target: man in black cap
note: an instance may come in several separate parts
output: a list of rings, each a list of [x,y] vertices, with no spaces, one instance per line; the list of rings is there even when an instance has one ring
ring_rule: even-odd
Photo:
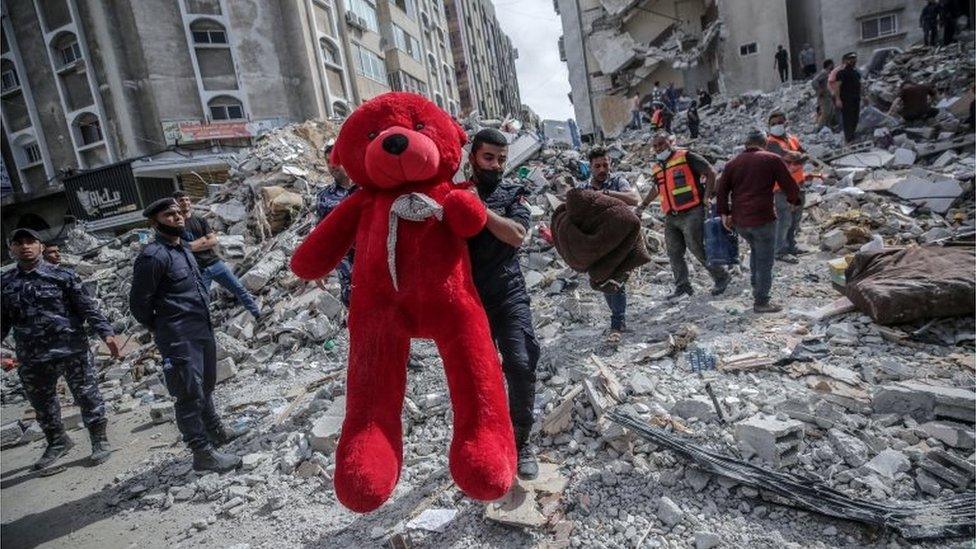
[[[472,188],[486,205],[488,217],[485,229],[467,241],[474,282],[486,312],[492,336],[502,357],[502,366],[507,384],[510,411],[518,454],[518,477],[525,479],[535,478],[539,471],[530,437],[534,421],[536,370],[540,349],[533,330],[530,300],[518,260],[518,254],[530,222],[530,213],[525,202],[526,188],[518,183],[502,180],[508,151],[508,142],[504,134],[489,127],[480,131],[473,138],[469,158],[473,173]]]
[[[184,218],[186,230],[184,238],[192,252],[200,270],[205,290],[209,293],[212,281],[215,281],[235,296],[256,321],[260,319],[261,314],[260,309],[253,296],[217,254],[218,240],[216,234],[205,219],[192,213],[192,201],[187,191],[179,190],[172,195],[180,208]]]
[[[120,354],[112,327],[83,288],[80,278],[72,271],[42,261],[43,244],[38,234],[31,229],[21,228],[13,231],[9,245],[10,251],[17,261],[17,267],[4,273],[0,282],[0,339],[4,339],[13,330],[17,356],[21,364],[18,373],[28,399],[35,411],[37,420],[47,439],[47,447],[43,455],[34,465],[34,469],[43,469],[62,457],[74,444],[64,431],[56,388],[59,376],[64,376],[75,400],[81,409],[83,422],[89,430],[92,449],[91,459],[96,465],[110,458],[111,452],[106,433],[105,405],[99,391],[85,329],[85,321],[100,335],[115,358]]]
[[[843,67],[837,72],[836,79],[837,83],[835,99],[835,104],[841,111],[842,125],[846,143],[851,143],[855,136],[858,123],[862,98],[861,75],[856,66],[858,56],[854,51],[843,55]]]
[[[175,399],[176,424],[193,455],[193,469],[200,471],[205,470],[223,472],[235,469],[242,461],[237,456],[219,452],[215,448],[239,436],[241,432],[224,428],[215,408],[212,395],[216,380],[216,347],[209,311],[209,302],[197,264],[189,247],[181,238],[185,233],[185,220],[175,198],[163,198],[149,205],[143,213],[156,232],[156,240],[146,245],[135,262],[129,302],[132,314],[139,322],[153,332],[155,341],[163,359],[163,375],[168,390]]]

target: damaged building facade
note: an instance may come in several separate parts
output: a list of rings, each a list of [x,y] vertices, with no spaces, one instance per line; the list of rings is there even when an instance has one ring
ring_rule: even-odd
[[[689,1],[665,0],[554,0],[564,30],[559,44],[561,56],[568,66],[572,92],[570,97],[582,135],[616,136],[631,119],[629,98],[635,94],[644,99],[658,81],[663,89],[669,82],[689,96],[701,89],[732,95],[754,90],[767,91],[781,85],[774,63],[774,54],[780,44],[789,50],[793,74],[800,76],[797,56],[806,43],[813,47],[818,65],[826,58],[838,60],[843,52],[858,51],[862,63],[868,63],[877,50],[900,51],[921,40],[918,18],[924,3],[905,0],[875,0],[863,2],[843,2],[839,0],[713,0]],[[968,2],[960,2],[959,13],[972,13]]]
[[[503,32],[496,16],[494,6],[490,0],[446,0],[443,4],[446,8],[451,43],[456,61],[456,75],[459,91],[462,117],[476,112],[483,118],[519,117],[522,106],[517,80],[515,62],[519,55],[509,37]]]
[[[344,116],[363,101],[389,90],[421,92],[446,110],[458,115],[460,108],[443,4],[429,0],[368,1],[300,0],[281,2],[210,0],[183,0],[159,3],[130,3],[110,9],[103,3],[72,0],[31,0],[4,3],[2,17],[3,162],[9,183],[2,198],[4,235],[15,226],[30,226],[50,238],[60,233],[68,210],[93,230],[108,229],[138,220],[139,206],[180,187],[200,196],[206,193],[206,184],[222,183],[227,177],[227,157],[254,138],[290,122]],[[65,177],[118,163],[130,165],[125,182],[109,178],[99,182],[74,178],[86,190],[65,192]],[[92,216],[78,215],[79,197]],[[128,185],[128,193],[115,187]]]

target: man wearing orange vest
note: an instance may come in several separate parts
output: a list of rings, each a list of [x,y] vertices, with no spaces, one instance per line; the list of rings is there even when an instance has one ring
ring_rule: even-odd
[[[724,292],[729,282],[729,275],[724,266],[708,267],[706,263],[703,228],[707,200],[713,196],[716,176],[709,162],[698,154],[682,149],[675,149],[670,135],[659,131],[652,140],[655,157],[652,168],[654,183],[646,196],[638,206],[639,210],[645,209],[654,198],[660,197],[661,208],[665,218],[665,241],[675,281],[675,291],[668,296],[669,301],[693,293],[684,253],[689,250],[708,271],[714,282],[711,294],[717,296]]]
[[[799,207],[792,208],[778,184],[774,186],[774,201],[776,216],[776,237],[775,250],[776,260],[794,264],[798,262],[795,256],[801,253],[796,244],[796,237],[802,216],[804,200],[803,183],[808,179],[804,171],[804,149],[796,136],[786,132],[787,117],[781,111],[774,111],[768,116],[767,150],[783,158],[794,180],[800,186]]]

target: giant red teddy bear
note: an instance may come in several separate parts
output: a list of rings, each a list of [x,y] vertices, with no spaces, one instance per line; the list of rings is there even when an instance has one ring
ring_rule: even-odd
[[[445,112],[424,97],[409,93],[387,93],[362,104],[343,124],[332,153],[332,161],[342,166],[360,188],[326,217],[296,250],[290,265],[298,277],[311,281],[327,275],[355,243],[353,288],[348,318],[349,338],[346,413],[336,454],[335,489],[338,501],[356,512],[370,512],[389,498],[398,480],[402,462],[402,412],[410,338],[434,339],[442,357],[453,405],[454,433],[450,451],[450,470],[457,485],[473,499],[494,500],[506,494],[515,476],[515,446],[499,359],[491,339],[486,316],[473,283],[465,239],[476,235],[486,224],[486,209],[475,193],[450,183],[459,165],[466,134]]]

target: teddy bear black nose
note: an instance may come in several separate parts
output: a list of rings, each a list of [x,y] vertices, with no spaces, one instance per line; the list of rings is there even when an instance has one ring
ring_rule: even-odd
[[[394,155],[399,155],[409,146],[409,140],[404,134],[392,134],[383,139],[382,148],[387,152]]]

